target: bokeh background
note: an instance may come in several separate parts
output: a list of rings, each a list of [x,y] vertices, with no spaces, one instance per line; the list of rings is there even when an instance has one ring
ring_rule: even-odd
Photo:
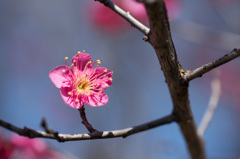
[[[61,133],[87,133],[86,129],[81,123],[78,111],[64,104],[59,92],[48,76],[49,71],[59,65],[64,65],[64,56],[73,57],[78,51],[86,50],[94,60],[100,59],[103,66],[114,71],[113,86],[105,90],[109,97],[109,101],[105,106],[94,108],[86,105],[86,111],[89,121],[98,130],[109,130],[125,128],[153,120],[171,113],[172,105],[167,87],[156,56],[150,45],[142,40],[143,35],[123,20],[124,26],[113,29],[95,21],[93,17],[97,8],[101,6],[98,2],[87,0],[20,0],[0,0],[0,75],[0,118],[21,127],[25,126],[41,130],[39,124],[43,116],[46,118],[49,125],[55,130]],[[236,0],[204,0],[200,1],[182,0],[176,2],[178,6],[174,16],[170,18],[170,22],[173,38],[180,62],[185,69],[193,69],[218,58],[229,52],[234,48],[240,47],[240,2]],[[177,125],[175,123],[124,138],[100,140],[67,142],[61,143],[51,140],[44,140],[56,149],[67,154],[72,154],[72,158],[85,159],[131,159],[135,158],[142,159],[177,159],[185,159],[189,158],[185,143]],[[240,155],[240,140],[239,136],[240,126],[240,68],[240,58],[220,67],[223,92],[220,102],[212,121],[204,136],[208,158],[215,159],[237,159]],[[199,124],[209,101],[212,73],[208,73],[201,78],[195,80],[190,83],[190,98],[196,122]],[[98,14],[103,17],[107,14]]]

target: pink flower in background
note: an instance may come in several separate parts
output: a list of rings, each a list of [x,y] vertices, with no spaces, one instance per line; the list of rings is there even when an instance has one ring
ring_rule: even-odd
[[[145,8],[143,4],[135,1],[136,0],[121,0],[121,4],[120,4],[123,10],[124,9],[125,11],[129,11],[132,16],[141,22],[145,24],[147,24],[148,20]]]
[[[94,107],[98,106],[102,106],[108,102],[108,96],[104,92],[106,88],[112,85],[112,72],[104,67],[98,67],[101,62],[98,60],[93,63],[91,57],[88,53],[78,52],[72,59],[70,68],[67,64],[68,57],[65,58],[65,65],[58,66],[49,72],[49,76],[50,78],[57,88],[60,88],[60,92],[63,99],[66,104],[74,108],[78,109],[82,107],[84,103]]]
[[[128,26],[130,26],[123,18],[113,11],[107,7],[99,3],[94,3],[96,4],[91,5],[90,11],[91,9],[90,20],[92,21],[90,21],[94,26],[107,31],[112,31],[117,32],[115,31],[120,31]],[[143,5],[133,0],[123,0],[119,1],[115,0],[111,0],[117,5],[121,8],[125,10],[125,11],[129,11],[131,15],[140,21],[145,24],[147,24],[147,17],[146,12]]]
[[[128,26],[130,26],[125,20],[116,13],[110,9],[103,5],[99,3],[95,3],[97,4],[91,4],[90,13],[91,11],[90,18],[91,22],[94,26],[107,31],[120,31]],[[146,25],[148,22],[146,11],[144,5],[141,3],[135,1],[137,0],[123,0],[119,1],[115,0],[111,0],[115,3],[121,8],[126,11],[129,11],[132,16],[141,22]],[[181,6],[181,1],[179,0],[165,0],[166,4],[166,5],[170,19],[172,19],[176,18],[179,14]]]
[[[50,149],[46,143],[43,140],[39,139],[30,139],[26,137],[22,137],[18,135],[14,134],[11,137],[11,142],[14,146],[14,150],[12,154],[11,153],[11,158],[20,159],[20,158],[39,159],[62,159],[64,158],[63,155]]]
[[[93,6],[90,7],[93,7],[89,10],[91,10],[91,14],[89,14],[90,18],[89,19],[93,26],[98,28],[103,29],[107,31],[113,31],[113,32],[121,30],[121,28],[126,26],[124,19],[115,13],[110,9],[99,3]]]
[[[166,7],[168,12],[168,17],[169,15],[170,20],[177,18],[180,14],[181,10],[181,6],[182,2],[181,0],[165,0]]]
[[[64,155],[51,149],[43,140],[39,139],[31,139],[14,134],[10,136],[3,136],[2,132],[1,134],[0,132],[0,159],[61,159],[65,158]]]
[[[0,159],[10,159],[10,157],[13,151],[13,144],[9,143],[6,141],[4,139],[1,133],[0,132],[1,137],[0,135]]]

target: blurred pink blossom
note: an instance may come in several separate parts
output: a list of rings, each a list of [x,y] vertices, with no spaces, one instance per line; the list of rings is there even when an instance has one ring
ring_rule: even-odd
[[[135,1],[136,0],[121,0],[121,5],[122,7],[125,11],[129,11],[131,15],[137,19],[138,20],[144,23],[145,24],[147,24],[147,19],[148,21],[146,11],[143,4]]]
[[[120,31],[128,26],[130,26],[124,19],[110,9],[103,5],[99,3],[97,3],[91,5],[90,12],[91,12],[90,17],[91,23],[96,27],[109,31]],[[143,4],[135,1],[136,0],[123,0],[119,1],[115,0],[111,0],[115,3],[121,8],[126,11],[130,12],[131,15],[144,24],[147,25],[148,21],[146,12]],[[181,1],[177,0],[166,0],[166,5],[170,19],[174,19],[175,18],[179,15],[181,6]]]
[[[11,155],[13,151],[13,144],[9,143],[10,142],[5,141],[1,133],[0,136],[1,134],[0,139],[0,159],[10,159]]]
[[[64,157],[64,155],[51,149],[43,140],[39,139],[31,139],[14,134],[9,137],[6,137],[2,135],[4,134],[0,134],[0,159],[63,159]]]
[[[65,58],[65,65],[58,66],[49,72],[49,76],[50,78],[57,88],[60,88],[60,92],[63,99],[66,104],[74,108],[78,109],[82,107],[84,103],[94,107],[98,106],[102,106],[108,102],[108,97],[103,91],[108,87],[112,85],[112,72],[104,67],[97,67],[102,63],[98,60],[92,63],[91,55],[84,53],[78,52],[72,59],[70,68],[67,64],[68,57]]]
[[[168,15],[170,19],[171,20],[176,18],[180,15],[182,2],[180,1],[182,0],[165,0],[166,6],[168,13]]]
[[[239,96],[240,92],[240,76],[239,72],[240,72],[238,68],[232,64],[229,64],[229,65],[222,68],[221,71],[221,78],[223,90],[223,93],[225,93],[225,95],[233,101],[235,101],[237,104],[238,105],[240,104],[240,100]]]
[[[99,3],[96,3],[96,6],[95,3],[91,9],[90,8],[91,12],[90,17],[90,21],[93,26],[107,31],[111,31],[115,32],[121,30],[122,27],[126,27],[126,23],[123,18],[118,15],[108,8],[103,5]]]

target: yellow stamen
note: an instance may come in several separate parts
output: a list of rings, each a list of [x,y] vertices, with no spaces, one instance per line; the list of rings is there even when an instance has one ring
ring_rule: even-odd
[[[88,61],[88,64],[91,64],[92,62],[93,61]]]
[[[79,52],[78,50],[78,54],[81,54],[80,50]]]
[[[68,92],[68,95],[72,95],[72,93],[70,92]]]
[[[81,82],[78,86],[79,91],[84,90],[84,91],[88,91],[90,89],[89,84],[90,83],[86,80],[85,80]]]
[[[106,88],[108,85],[109,84],[105,84]]]
[[[96,63],[101,64],[101,61],[99,60],[96,61],[98,62]]]
[[[76,99],[75,102],[79,102],[79,99]]]
[[[65,60],[68,60],[68,57],[65,57]]]
[[[107,69],[105,69],[104,72],[107,72]]]
[[[112,81],[112,78],[109,78],[110,81]]]
[[[61,71],[64,73],[67,71],[63,70]]]
[[[83,50],[83,54],[85,51],[86,50]]]

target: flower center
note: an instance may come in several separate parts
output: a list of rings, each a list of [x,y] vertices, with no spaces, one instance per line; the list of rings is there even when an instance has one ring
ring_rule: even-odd
[[[90,84],[88,80],[84,78],[85,79],[82,79],[77,88],[77,90],[79,93],[83,91],[89,91],[90,89]]]

